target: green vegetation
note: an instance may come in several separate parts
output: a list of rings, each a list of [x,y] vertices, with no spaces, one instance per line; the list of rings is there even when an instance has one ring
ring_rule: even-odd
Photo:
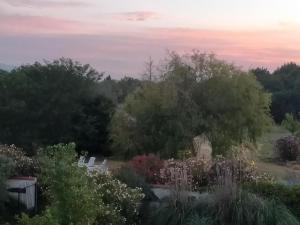
[[[272,94],[272,99],[271,112],[274,119],[279,124],[284,118],[286,113],[291,113],[299,119],[300,105],[300,67],[294,63],[289,63],[283,65],[277,69],[271,74],[268,70],[263,68],[258,68],[251,71],[256,75],[258,80],[264,87],[268,91]]]
[[[76,142],[79,149],[97,152],[104,154],[108,147],[108,127],[113,109],[113,105],[111,101],[101,95],[97,94],[97,80],[101,78],[101,74],[97,72],[88,65],[83,65],[77,62],[63,58],[52,62],[38,63],[31,65],[22,66],[9,73],[0,75],[0,124],[1,128],[0,133],[0,142],[6,144],[14,144],[19,147],[22,147],[30,153],[33,154],[38,147],[48,145],[61,143]]]
[[[139,189],[132,189],[118,181],[108,175],[95,174],[89,177],[85,168],[78,167],[76,163],[76,153],[74,144],[63,145],[59,145],[51,146],[44,149],[39,155],[39,159],[41,166],[41,172],[39,179],[46,190],[44,193],[47,197],[48,204],[42,214],[30,218],[24,214],[19,219],[19,224],[24,225],[32,225],[36,224],[43,225],[49,225],[94,224],[134,225],[137,221],[137,210],[138,204],[143,197]]]
[[[159,154],[163,157],[176,157],[179,150],[191,148],[192,138],[200,134],[205,134],[212,143],[214,155],[224,153],[234,145],[240,144],[246,140],[255,141],[268,127],[272,123],[269,114],[270,96],[264,92],[262,88],[251,75],[241,71],[234,67],[216,59],[212,56],[200,54],[196,51],[192,55],[184,56],[173,54],[165,66],[159,82],[147,84],[126,98],[124,105],[121,110],[117,111],[112,121],[112,138],[116,149],[115,153],[126,157],[130,157],[137,154],[154,152]]]
[[[109,75],[102,80],[104,73],[99,73],[89,66],[64,58],[55,61],[22,66],[9,72],[0,71],[0,223],[9,222],[20,225],[139,225],[143,224],[178,225],[298,225],[300,217],[299,164],[300,144],[298,135],[300,130],[299,116],[300,108],[300,67],[293,63],[284,65],[271,74],[268,70],[259,68],[246,72],[213,56],[195,51],[184,56],[173,52],[154,74],[151,58],[143,81],[128,77],[113,81]],[[36,176],[38,180],[38,213],[20,214],[6,191],[6,180],[12,176]],[[110,168],[109,174],[98,171],[90,172],[76,163],[79,151],[88,151],[89,155],[111,156],[131,161],[117,163],[123,167],[114,170]],[[192,139],[199,135],[205,135],[211,143],[214,157],[210,160],[196,158]],[[161,198],[157,191],[163,193]]]

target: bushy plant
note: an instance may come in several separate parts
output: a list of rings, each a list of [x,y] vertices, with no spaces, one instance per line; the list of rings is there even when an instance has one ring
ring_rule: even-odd
[[[263,173],[258,173],[256,169],[254,161],[250,161],[242,159],[228,159],[220,156],[211,161],[200,160],[193,158],[181,161],[172,159],[165,162],[164,168],[160,170],[160,179],[161,183],[166,184],[172,185],[176,180],[173,174],[180,173],[186,173],[187,179],[191,183],[193,190],[198,190],[205,186],[210,185],[214,185],[219,184],[224,180],[223,178],[229,175],[234,182],[238,183],[242,183],[254,181],[256,182],[261,181],[273,181],[273,178],[267,174]]]
[[[159,183],[160,168],[161,169],[162,169],[164,164],[162,160],[158,157],[153,154],[148,154],[150,155],[139,155],[134,157],[129,163],[135,171],[137,173],[144,177],[145,177],[146,181],[150,183]]]
[[[275,150],[275,155],[279,160],[286,161],[295,161],[300,155],[300,138],[296,136],[286,136],[288,137],[284,137],[277,140],[276,143],[274,150]]]
[[[253,183],[245,184],[244,187],[246,189],[261,196],[269,198],[274,198],[279,200],[285,204],[294,214],[300,221],[300,204],[299,206],[300,198],[300,186],[289,186],[277,183],[263,182],[256,182],[258,183]]]
[[[4,156],[1,156],[0,154],[0,212],[3,210],[4,210],[4,204],[8,199],[8,194],[6,188],[6,184],[7,180],[9,177],[13,172],[14,168],[14,164],[12,160]],[[0,213],[0,221],[1,223],[1,214],[3,213]]]
[[[117,180],[108,175],[97,174],[88,174],[86,168],[77,167],[76,159],[77,155],[75,149],[75,144],[70,144],[64,145],[60,144],[48,147],[39,152],[38,156],[41,167],[41,175],[40,180],[44,188],[45,194],[49,203],[46,208],[41,214],[31,218],[24,214],[19,219],[20,225],[71,225],[92,224],[107,225],[111,224],[118,225],[133,225],[138,216],[138,204],[143,196],[139,189],[131,189]]]
[[[25,155],[25,154],[21,148],[17,148],[16,146],[12,145],[0,145],[0,155],[10,158],[13,161],[15,165],[15,169],[13,174],[10,175],[17,176],[32,176],[36,175],[37,171],[39,170],[38,165],[36,160]]]
[[[193,225],[197,224],[214,225],[298,225],[299,221],[293,215],[284,205],[277,201],[271,199],[269,200],[262,198],[256,195],[231,186],[227,188],[228,187],[221,186],[222,189],[218,189],[208,194],[202,195],[200,199],[189,203],[190,204],[183,204],[178,198],[175,204],[171,201],[166,202],[160,206],[153,216],[149,224],[154,225]]]
[[[125,184],[114,178],[110,175],[97,173],[93,175],[93,180],[96,185],[95,190],[97,198],[103,200],[104,210],[98,212],[96,220],[96,224],[102,225],[103,224],[126,225],[134,225],[138,223],[139,219],[138,214],[139,204],[144,196],[140,188],[130,188]]]
[[[123,183],[127,184],[129,188],[141,188],[144,194],[145,195],[144,200],[157,200],[157,197],[156,197],[151,189],[151,188],[150,184],[147,183],[144,177],[136,173],[132,167],[128,166],[124,166],[122,167],[116,171],[115,176],[115,177]]]

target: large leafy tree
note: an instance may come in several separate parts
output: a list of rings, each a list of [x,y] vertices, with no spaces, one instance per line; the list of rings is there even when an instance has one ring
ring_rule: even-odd
[[[52,62],[38,63],[31,65],[22,66],[9,73],[0,76],[0,142],[7,144],[15,144],[29,150],[39,146],[59,143],[76,142],[80,148],[85,150],[102,152],[106,149],[108,141],[108,134],[107,127],[109,123],[111,112],[113,108],[112,102],[100,95],[96,91],[98,83],[96,81],[100,79],[101,75],[88,65],[83,65],[70,59],[63,58]]]
[[[269,115],[270,96],[264,92],[262,88],[251,74],[246,73],[231,65],[217,59],[212,55],[201,54],[198,52],[194,52],[190,55],[181,56],[175,53],[171,53],[167,63],[162,66],[160,81],[146,84],[127,98],[122,109],[115,114],[112,126],[112,137],[117,150],[127,157],[138,153],[153,152],[159,153],[164,157],[175,157],[178,151],[190,147],[193,137],[200,134],[206,134],[212,143],[214,153],[224,153],[232,146],[247,141],[255,141],[257,137],[261,135],[271,122]]]
[[[300,67],[294,63],[289,63],[283,65],[277,69],[271,74],[265,69],[265,73],[262,73],[262,69],[258,68],[251,71],[255,74],[258,80],[259,80],[266,90],[272,93],[272,99],[271,112],[273,117],[276,122],[280,123],[284,118],[286,113],[292,113],[296,118],[300,118],[299,111],[300,113]]]

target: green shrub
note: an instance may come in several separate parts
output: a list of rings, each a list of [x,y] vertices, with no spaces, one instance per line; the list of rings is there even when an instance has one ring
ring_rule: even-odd
[[[8,193],[6,189],[6,182],[7,180],[13,172],[14,168],[14,164],[12,160],[4,156],[1,156],[0,154],[0,223],[2,223],[5,217],[6,218],[12,216],[13,218],[13,215],[8,215],[8,212],[6,212],[5,203],[9,200],[8,195]]]
[[[96,223],[100,225],[104,224],[125,225],[134,225],[138,223],[139,219],[138,215],[138,211],[139,205],[144,196],[140,188],[130,188],[125,184],[114,178],[110,175],[96,173],[93,176],[93,181],[95,182],[96,186],[95,190],[97,198],[102,200],[104,204],[104,211],[98,211]]]
[[[15,147],[17,146],[11,145],[0,145],[0,155],[10,158],[13,161],[15,165],[15,169],[13,174],[10,175],[17,176],[32,176],[36,175],[39,169],[36,160],[25,155],[25,154],[22,149]]]
[[[279,200],[287,206],[299,220],[300,218],[300,186],[287,186],[282,184],[274,183],[264,183],[261,182],[257,183],[253,183],[245,185],[244,186],[246,189],[254,193],[256,193],[264,197],[270,198],[274,198]]]
[[[275,150],[275,155],[279,160],[286,161],[294,161],[298,159],[299,156],[300,158],[300,138],[296,136],[288,136],[278,139],[276,142],[274,150]]]
[[[42,184],[49,203],[46,208],[41,214],[31,218],[24,214],[19,219],[20,225],[76,225],[87,224],[102,225],[106,224],[121,225],[134,225],[138,219],[138,204],[143,197],[141,190],[129,188],[124,184],[108,175],[104,175],[96,173],[91,175],[87,173],[87,169],[78,167],[76,160],[75,144],[64,145],[60,144],[54,146],[48,147],[44,149],[37,155],[41,166],[41,175],[40,180]]]
[[[145,195],[144,200],[157,200],[157,197],[156,197],[151,189],[151,187],[146,181],[144,177],[136,173],[134,169],[128,166],[124,166],[120,168],[115,175],[116,178],[122,182],[128,185],[128,187],[133,188],[141,188],[144,194]]]
[[[204,194],[197,200],[185,202],[179,199],[172,199],[163,203],[153,215],[152,219],[148,224],[155,225],[199,225],[203,224],[210,225],[299,225],[299,222],[293,214],[282,204],[277,201],[270,199],[270,200],[262,198],[257,195],[242,190],[238,188],[222,186],[222,188],[208,194]]]

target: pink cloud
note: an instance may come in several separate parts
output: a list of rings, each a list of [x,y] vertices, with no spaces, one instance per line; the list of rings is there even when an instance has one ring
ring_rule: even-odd
[[[133,12],[126,12],[114,14],[116,15],[114,16],[118,19],[132,21],[144,21],[152,19],[156,19],[160,17],[160,15],[158,13],[150,11],[137,11]]]
[[[89,4],[85,2],[87,1],[67,0],[69,1],[65,0],[2,0],[6,3],[12,6],[18,7],[22,6],[29,7],[80,7],[88,5]]]
[[[232,31],[177,28],[141,28],[132,33],[125,29],[121,30],[117,27],[110,26],[108,30],[103,29],[95,31],[94,25],[87,29],[88,24],[44,17],[13,17],[4,19],[0,17],[0,30],[6,32],[1,32],[0,39],[0,61],[9,64],[16,62],[32,62],[33,60],[50,59],[66,56],[94,65],[100,71],[106,71],[116,76],[126,74],[137,75],[143,71],[144,60],[151,56],[156,62],[165,57],[166,49],[173,50],[183,53],[189,52],[194,49],[209,53],[213,52],[220,58],[244,67],[245,69],[260,66],[274,69],[282,63],[293,61],[300,64],[300,31],[294,30],[280,30]],[[15,33],[8,31],[13,28]],[[48,35],[38,35],[44,32]]]
[[[59,34],[69,34],[73,33],[74,34],[89,33],[94,28],[90,25],[82,22],[64,19],[56,18],[41,16],[25,16],[13,15],[11,16],[0,16],[0,29],[3,34],[17,34],[21,35],[38,34],[50,34],[54,33]]]

